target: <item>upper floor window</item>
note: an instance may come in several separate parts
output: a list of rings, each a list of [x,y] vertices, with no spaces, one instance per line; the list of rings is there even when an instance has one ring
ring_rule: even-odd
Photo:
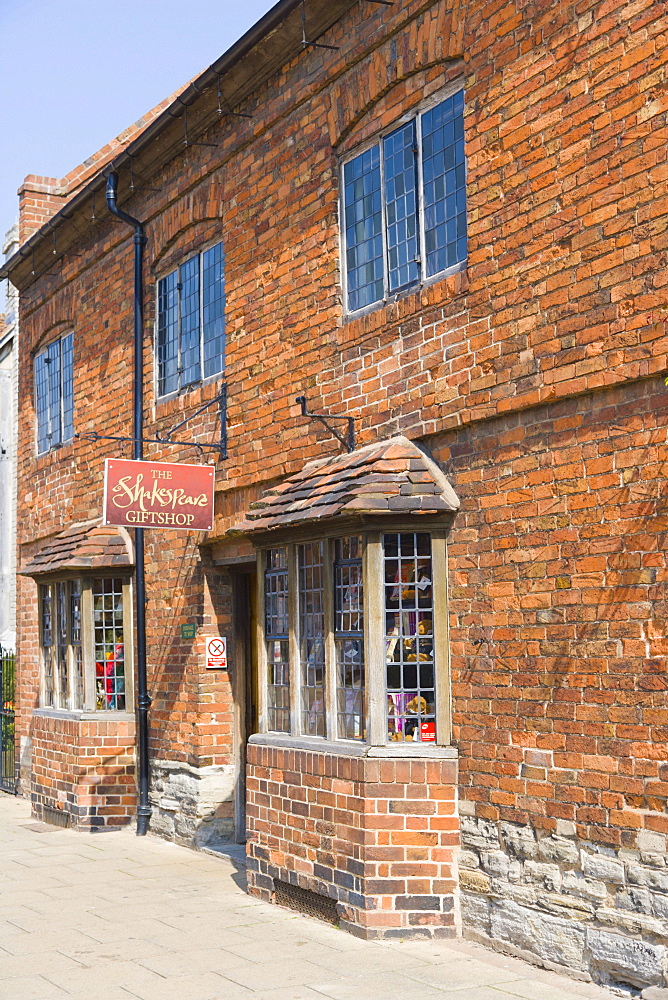
[[[121,578],[101,578],[91,579],[69,578],[39,585],[41,673],[41,707],[72,710],[124,711],[132,708],[130,699],[131,665],[127,651],[131,645],[130,585],[128,580]]]
[[[71,333],[52,343],[35,357],[34,367],[35,387],[35,404],[37,428],[37,453],[41,454],[73,438],[73,334]]]
[[[159,397],[179,391],[202,380],[220,374],[224,367],[225,339],[225,302],[223,245],[219,243],[188,260],[158,282],[157,375],[157,389]]]
[[[343,211],[346,296],[347,309],[351,312],[385,299],[390,295],[456,267],[465,261],[467,255],[463,91],[459,89],[444,100],[424,111],[380,139],[381,140],[343,165]]]

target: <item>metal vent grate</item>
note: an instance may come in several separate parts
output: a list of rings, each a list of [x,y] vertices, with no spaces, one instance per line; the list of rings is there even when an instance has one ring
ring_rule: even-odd
[[[70,826],[70,815],[68,812],[44,805],[41,810],[42,814],[42,820],[48,824],[66,828]]]
[[[336,900],[286,882],[274,879],[275,903],[294,909],[305,914],[336,925],[339,920]]]

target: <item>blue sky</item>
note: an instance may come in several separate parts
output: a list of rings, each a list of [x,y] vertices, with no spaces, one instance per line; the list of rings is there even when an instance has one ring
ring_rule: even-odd
[[[61,177],[194,75],[206,68],[273,5],[274,0],[189,0],[110,0],[0,0],[0,234],[1,238],[18,215],[17,188],[28,173]]]

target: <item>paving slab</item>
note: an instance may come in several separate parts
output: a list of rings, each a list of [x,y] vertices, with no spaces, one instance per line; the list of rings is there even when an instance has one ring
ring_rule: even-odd
[[[132,830],[101,834],[83,833],[49,826],[31,819],[29,802],[0,793],[0,867],[5,881],[0,897],[0,1000],[180,1000],[437,1000],[613,1000],[614,994],[589,983],[580,983],[462,940],[365,942],[327,924],[247,896],[238,853],[195,852],[152,836],[137,838]]]

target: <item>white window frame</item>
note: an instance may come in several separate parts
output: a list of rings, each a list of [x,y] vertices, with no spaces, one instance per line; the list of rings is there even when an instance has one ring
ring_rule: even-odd
[[[459,78],[435,94],[431,96],[414,109],[398,118],[390,125],[348,153],[340,160],[339,175],[339,198],[338,202],[340,245],[340,268],[344,316],[351,319],[366,314],[403,295],[466,269],[468,262],[468,251],[465,259],[432,275],[426,276],[426,254],[424,232],[424,208],[422,154],[422,134],[421,123],[422,115],[461,90],[464,94],[464,103],[466,107],[466,96],[463,79]],[[356,309],[349,309],[347,255],[345,213],[345,184],[344,173],[346,165],[374,146],[379,146],[381,182],[384,176],[383,140],[412,120],[416,120],[417,162],[417,212],[419,231],[420,263],[420,279],[395,291],[389,292],[389,266],[386,234],[388,227],[386,215],[386,201],[381,185],[381,200],[383,247],[383,297]],[[467,177],[467,163],[465,157],[464,168]]]
[[[402,523],[373,528],[353,528],[273,540],[258,547],[256,652],[258,667],[258,733],[289,741],[333,742],[348,746],[393,747],[400,751],[421,751],[429,747],[448,747],[452,739],[450,670],[448,628],[447,567],[446,526]],[[433,617],[433,636],[436,712],[436,740],[432,742],[390,742],[387,732],[387,706],[383,534],[425,532],[431,536]],[[337,670],[334,652],[333,595],[334,539],[362,535],[363,551],[365,697],[366,739],[357,740],[344,739],[338,735],[336,683]],[[321,737],[305,733],[302,726],[301,679],[298,626],[299,619],[297,551],[300,544],[321,540],[324,544],[325,645],[325,736]],[[268,677],[267,647],[264,628],[266,552],[270,549],[287,548],[288,561],[290,733],[269,730]]]
[[[53,578],[36,580],[38,587],[38,634],[40,671],[39,706],[40,711],[49,711],[75,713],[92,713],[101,718],[114,718],[133,711],[134,701],[133,679],[134,674],[133,616],[132,611],[132,579],[119,573],[98,573],[84,577],[73,573],[59,575]],[[93,591],[96,581],[117,579],[122,581],[123,627],[125,695],[126,703],[123,709],[96,708],[96,680]],[[58,654],[58,615],[56,609],[58,584],[68,584],[72,581],[78,581],[81,589],[81,652],[83,667],[83,701],[79,706],[75,702],[75,659],[72,643],[67,643],[68,692],[65,705],[61,696]],[[51,625],[52,643],[50,648],[44,647],[42,630],[43,612],[43,596],[42,587],[49,587],[51,596]],[[53,704],[47,704],[45,679],[47,663],[50,662],[53,681]],[[68,599],[68,640],[70,635],[70,607]]]

